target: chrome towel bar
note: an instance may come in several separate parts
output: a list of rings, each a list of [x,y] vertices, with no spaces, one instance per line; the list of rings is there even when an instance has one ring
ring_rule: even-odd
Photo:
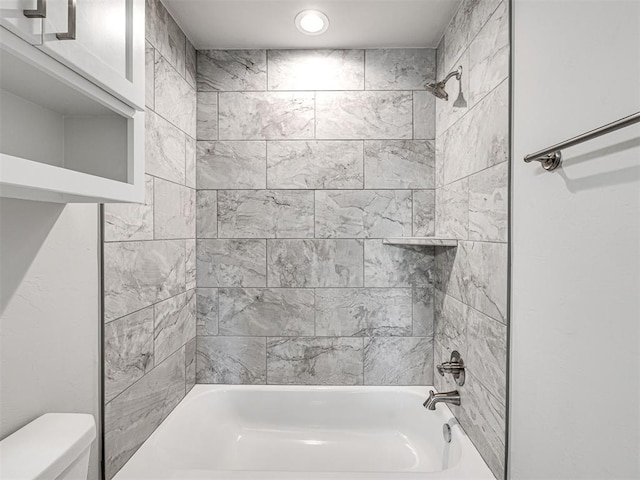
[[[524,161],[527,163],[534,161],[541,162],[542,167],[548,171],[554,171],[561,163],[562,157],[561,150],[587,141],[631,125],[640,122],[640,111],[633,114],[585,133],[569,139],[524,157]]]

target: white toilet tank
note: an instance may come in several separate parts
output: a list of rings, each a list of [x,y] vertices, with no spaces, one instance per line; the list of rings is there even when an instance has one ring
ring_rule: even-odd
[[[72,414],[50,413],[43,415],[0,442],[0,480],[87,480],[89,457],[92,443],[96,436],[95,420],[91,414]]]

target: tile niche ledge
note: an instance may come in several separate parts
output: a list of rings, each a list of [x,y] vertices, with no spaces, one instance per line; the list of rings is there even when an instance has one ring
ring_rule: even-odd
[[[383,244],[388,245],[398,245],[421,246],[450,247],[457,247],[459,240],[446,238],[428,237],[394,237],[392,238],[383,238]]]

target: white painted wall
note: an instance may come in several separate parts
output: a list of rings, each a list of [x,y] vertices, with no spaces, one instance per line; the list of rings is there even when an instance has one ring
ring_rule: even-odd
[[[66,205],[0,198],[0,439],[5,437],[45,412],[73,412],[92,413],[98,422],[99,402],[99,298],[98,206],[94,205]],[[99,479],[98,445],[95,441],[92,450],[90,479]]]
[[[640,479],[640,124],[567,150],[563,169],[551,175],[536,165],[522,163],[523,155],[640,110],[640,0],[585,1],[515,0],[514,14],[514,125],[512,297],[510,436],[510,474],[512,479]]]

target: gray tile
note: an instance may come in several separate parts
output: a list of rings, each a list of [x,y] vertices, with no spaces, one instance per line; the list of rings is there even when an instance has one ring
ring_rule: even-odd
[[[310,191],[266,190],[219,190],[218,195],[218,217],[219,227],[218,234],[220,238],[309,238],[314,236],[314,193]]]
[[[364,90],[364,50],[269,50],[268,55],[268,90]]]
[[[508,160],[509,150],[509,107],[508,82],[504,82],[488,95],[460,120],[453,125],[439,141],[442,145],[443,156],[442,158],[444,181],[447,184],[491,166]]]
[[[145,202],[141,204],[131,203],[104,204],[104,241],[108,242],[113,241],[148,240],[153,239],[153,199],[154,195],[153,186],[153,177],[145,176]]]
[[[452,351],[457,350],[465,360],[469,361],[467,353],[469,346],[467,340],[467,321],[469,308],[466,305],[452,297],[436,290],[435,299],[435,320],[434,324],[435,330],[434,334],[436,340],[443,348],[444,359],[438,358],[436,360],[437,364],[448,359]]]
[[[196,190],[157,178],[156,178],[154,182],[154,239],[195,238],[196,216]]]
[[[185,186],[192,188],[196,188],[196,140],[186,135],[185,152]]]
[[[272,384],[350,385],[363,384],[363,342],[362,338],[299,337],[301,338],[269,338],[267,345],[267,383]]]
[[[366,51],[366,90],[423,90],[425,83],[434,81],[436,66],[436,49],[416,48],[396,48],[392,49],[378,49]]]
[[[426,285],[424,286],[417,286],[412,288],[413,300],[413,336],[420,337],[434,337],[434,289],[432,285]]]
[[[197,211],[197,226],[196,230],[197,234],[197,238],[217,238],[218,234],[217,223],[217,190],[198,190],[197,195],[196,209]]]
[[[390,245],[383,245],[382,240],[365,240],[364,267],[365,287],[408,287],[416,285],[428,285],[432,283],[433,269],[433,248],[415,247],[406,247]]]
[[[321,139],[411,139],[413,134],[412,119],[412,109],[413,97],[411,92],[317,92],[316,97],[316,138]]]
[[[185,381],[186,392],[187,394],[196,383],[196,339],[194,336],[185,346],[185,374],[186,376]]]
[[[436,48],[436,68],[437,80],[440,80],[441,76],[443,75],[446,68],[445,63],[445,58],[444,51],[445,43],[444,34],[438,44]]]
[[[184,349],[180,349],[166,360],[158,365],[150,372],[105,406],[105,432],[104,437],[106,477],[111,478],[124,465],[140,446],[159,425],[184,396],[185,392],[185,360]]]
[[[196,239],[186,239],[185,242],[186,258],[185,262],[186,290],[190,290],[196,288]]]
[[[396,189],[409,188],[435,188],[435,142],[427,140],[397,140],[395,141],[365,141],[364,152],[365,188],[392,188]]]
[[[485,314],[506,324],[507,288],[507,270],[508,244],[459,241],[452,264],[448,266],[447,279],[444,291]]]
[[[154,102],[155,82],[155,51],[152,45],[147,40],[145,43],[145,106],[153,110],[155,106]]]
[[[269,188],[328,189],[355,189],[363,187],[363,145],[361,141],[273,141],[267,143],[267,184]]]
[[[470,72],[470,101],[473,105],[509,76],[509,10],[507,1],[503,1],[469,46]]]
[[[154,307],[154,350],[156,363],[161,362],[179,348],[183,346],[196,335],[196,297],[195,290],[189,291],[158,303]]]
[[[198,188],[205,189],[266,189],[266,141],[221,141],[219,142],[197,142],[197,178]]]
[[[504,478],[505,446],[504,442],[505,434],[505,407],[476,380],[473,375],[468,375],[464,386],[460,388],[461,402],[461,410],[458,416],[461,425],[491,470],[498,479]]]
[[[196,137],[196,92],[173,67],[163,57],[159,58],[156,54],[155,77],[155,111],[173,124],[192,137]]]
[[[453,68],[453,65],[468,46],[470,39],[469,25],[471,17],[471,10],[475,4],[480,3],[478,0],[462,0],[458,9],[445,31],[444,35],[441,42],[441,47],[438,51],[438,72],[441,76],[446,75],[446,72]]]
[[[152,306],[106,324],[104,328],[104,351],[105,357],[104,372],[105,402],[109,402],[115,397],[152,369],[154,365],[153,332],[154,317]]]
[[[196,331],[198,336],[205,336],[218,335],[218,328],[219,292],[217,288],[196,288],[196,308],[197,312],[196,319]]]
[[[219,134],[221,140],[250,140],[273,139],[311,139],[314,135],[314,100],[315,94],[311,92],[255,92],[233,93],[219,93]]]
[[[189,40],[187,38],[185,49],[186,47],[185,56],[185,78],[192,87],[196,88],[197,61],[197,54],[196,50]]]
[[[197,92],[197,121],[196,136],[197,140],[218,140],[218,92]]]
[[[197,341],[196,379],[198,383],[229,384],[266,384],[266,339],[262,337],[216,337],[198,336]]]
[[[185,182],[185,134],[161,117],[151,111],[147,110],[145,117],[145,163],[146,173],[158,177],[173,181],[181,184]]]
[[[507,330],[506,325],[498,322],[475,310],[470,308],[467,317],[467,341],[468,349],[466,361],[475,377],[494,394],[501,403],[506,405],[506,362]]]
[[[413,236],[418,237],[435,236],[436,199],[436,195],[435,190],[413,190]]]
[[[435,173],[435,179],[436,187],[439,188],[445,185],[444,176],[444,153],[443,149],[444,137],[436,139],[436,150]]]
[[[316,290],[316,336],[323,336],[410,336],[412,332],[412,300],[411,289],[329,288]]]
[[[456,238],[462,240],[468,239],[469,235],[469,182],[467,177],[436,190],[436,211],[435,228],[436,236],[447,238]]]
[[[411,236],[412,228],[412,214],[411,191],[407,190],[324,190],[315,192],[315,200],[316,236],[326,238],[358,238]]]
[[[219,335],[276,336],[291,336],[314,335],[314,293],[312,289],[287,289],[281,288],[267,289],[222,288],[219,293],[220,297],[220,312]]]
[[[444,45],[442,65],[444,69],[449,70],[460,55],[467,47],[471,41],[479,32],[490,17],[493,12],[500,4],[501,0],[463,0],[459,9],[456,13],[445,31],[444,38]]]
[[[340,240],[319,240],[267,240],[268,256],[268,286],[273,287],[356,287],[363,286],[363,241],[350,239]]]
[[[433,338],[405,337],[373,337],[365,341],[364,356],[364,381],[366,385],[433,385]]]
[[[104,243],[104,284],[105,320],[110,321],[185,291],[185,245],[183,240],[166,240],[156,241],[113,243]]]
[[[239,91],[266,90],[267,78],[266,50],[198,50],[197,55],[197,82],[199,91]]]
[[[457,247],[455,248],[445,248],[435,249],[434,276],[434,287],[441,292],[449,292],[450,288],[449,283],[451,279],[451,275],[458,251]]]
[[[172,17],[168,12],[160,0],[146,0],[146,38],[168,61],[177,71],[183,74],[185,67],[185,35]]]
[[[469,239],[504,242],[508,241],[508,162],[504,162],[469,177]]]
[[[197,287],[266,287],[266,251],[265,240],[197,240]]]
[[[413,91],[413,139],[436,139],[436,99],[431,93],[424,91]]]

